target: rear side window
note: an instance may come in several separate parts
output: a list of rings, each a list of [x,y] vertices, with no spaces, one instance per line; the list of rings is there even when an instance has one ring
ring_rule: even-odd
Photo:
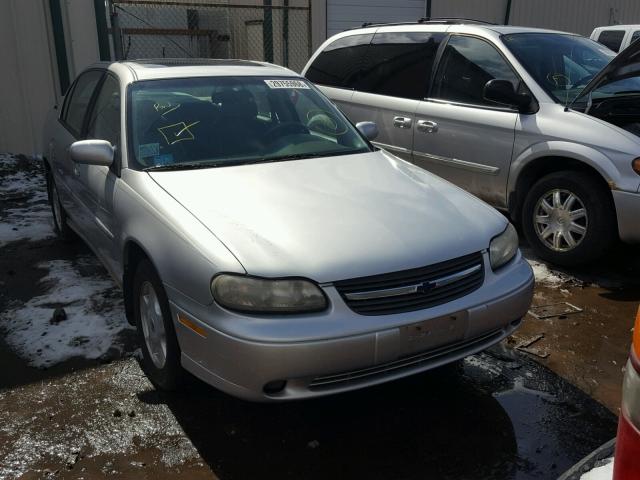
[[[306,77],[311,81],[321,85],[353,89],[358,81],[361,75],[366,53],[374,34],[365,35],[354,35],[340,38],[329,45],[318,55],[306,73]]]
[[[81,75],[77,80],[74,88],[70,92],[71,97],[66,104],[63,114],[63,121],[76,137],[81,134],[83,122],[92,97],[96,88],[103,74],[101,71],[93,70]]]
[[[615,52],[619,52],[625,34],[625,30],[606,30],[602,31],[597,41]]]
[[[356,86],[357,90],[384,95],[422,100],[425,96],[438,47],[445,35],[444,33],[400,32],[395,33],[380,33],[375,35],[369,48],[365,65],[360,80]]]
[[[634,31],[632,35],[631,42],[629,43],[633,43],[640,38],[640,31]]]
[[[484,99],[483,94],[486,83],[493,79],[507,80],[513,83],[514,88],[519,88],[520,80],[513,71],[511,67],[494,46],[483,40],[477,38],[464,36],[452,36],[446,46],[436,77],[431,97],[467,104],[483,106],[501,106],[493,102]]]

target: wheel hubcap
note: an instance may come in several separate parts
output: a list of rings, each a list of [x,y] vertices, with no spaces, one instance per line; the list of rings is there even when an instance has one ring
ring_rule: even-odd
[[[538,200],[534,212],[534,227],[537,235],[546,247],[556,252],[566,252],[574,249],[581,243],[586,234],[588,226],[588,215],[583,203],[577,195],[567,190],[555,189],[546,193]]]
[[[150,282],[144,282],[141,287],[139,300],[140,312],[140,317],[145,343],[153,364],[159,369],[163,368],[166,362],[166,335],[162,313],[156,292]]]

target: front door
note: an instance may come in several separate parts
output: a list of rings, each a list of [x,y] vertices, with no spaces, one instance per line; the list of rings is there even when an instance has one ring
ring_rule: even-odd
[[[418,105],[414,129],[413,162],[418,165],[448,180],[493,205],[499,207],[506,207],[506,188],[511,160],[518,112],[484,99],[483,94],[485,84],[492,79],[510,80],[519,89],[520,81],[505,58],[486,40],[471,36],[453,35],[449,39],[443,53],[429,98]]]
[[[88,120],[86,137],[90,139],[108,140],[115,148],[115,155],[114,162],[110,167],[93,165],[79,165],[80,196],[86,209],[91,214],[90,242],[103,261],[114,271],[117,257],[116,247],[117,223],[114,217],[114,195],[120,163],[121,127],[121,99],[119,82],[112,74],[107,74],[96,99]]]

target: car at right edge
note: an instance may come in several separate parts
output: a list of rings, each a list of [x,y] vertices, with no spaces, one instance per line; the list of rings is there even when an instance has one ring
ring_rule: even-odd
[[[321,88],[353,122],[373,119],[380,129],[376,145],[455,183],[519,221],[532,248],[542,258],[553,263],[569,266],[593,261],[610,249],[618,237],[628,243],[640,243],[640,81],[640,41],[616,56],[606,47],[578,35],[539,29],[496,25],[461,19],[431,19],[412,23],[368,25],[333,36],[316,51],[302,73]]]

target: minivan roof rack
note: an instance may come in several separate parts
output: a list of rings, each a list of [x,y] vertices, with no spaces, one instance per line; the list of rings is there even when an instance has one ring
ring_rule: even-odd
[[[493,25],[497,25],[494,23],[475,19],[456,17],[423,17],[414,22],[379,23],[369,22],[364,22],[360,28],[376,26],[410,25],[415,24],[472,24]]]

